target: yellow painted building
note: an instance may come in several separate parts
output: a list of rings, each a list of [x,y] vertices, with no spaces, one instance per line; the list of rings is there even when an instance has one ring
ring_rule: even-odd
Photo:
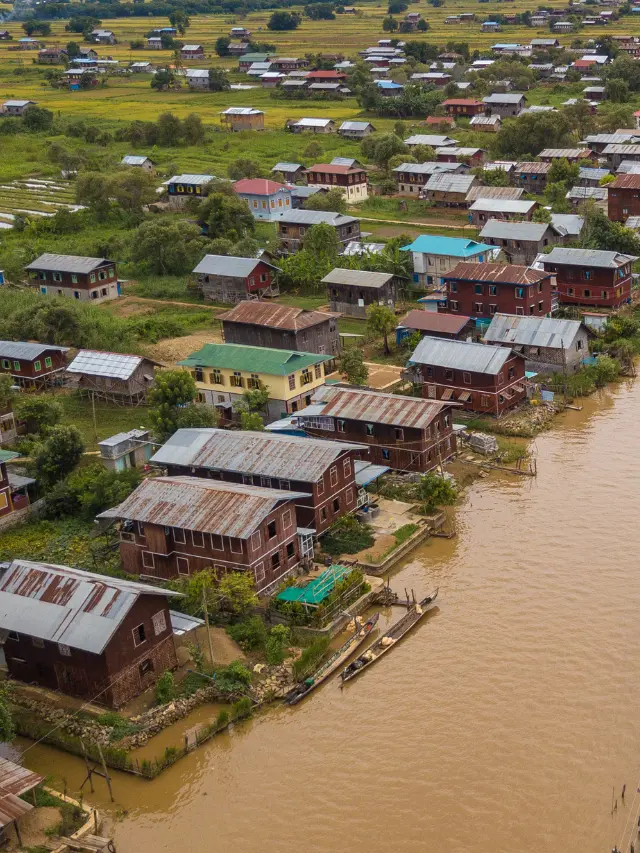
[[[213,343],[205,346],[180,363],[190,371],[196,381],[200,401],[230,411],[234,402],[240,399],[245,391],[263,387],[269,390],[267,413],[269,420],[276,420],[292,414],[310,404],[314,391],[324,384],[327,362],[333,361],[333,356],[235,344]]]

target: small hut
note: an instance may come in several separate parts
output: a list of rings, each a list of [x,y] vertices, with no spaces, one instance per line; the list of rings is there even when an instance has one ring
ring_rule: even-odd
[[[154,385],[154,370],[160,363],[141,356],[99,351],[80,350],[67,369],[68,384],[80,391],[86,391],[100,398],[122,405],[139,405],[145,401],[148,390]]]

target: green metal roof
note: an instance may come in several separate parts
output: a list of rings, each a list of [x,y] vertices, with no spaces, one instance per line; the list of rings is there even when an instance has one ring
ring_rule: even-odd
[[[20,457],[20,453],[0,449],[0,463],[8,462],[16,458]]]
[[[231,344],[218,344],[212,343],[204,346],[178,364],[189,367],[206,367],[267,374],[267,375],[286,376],[319,363],[331,360],[333,356],[261,347]]]
[[[346,567],[339,564],[333,564],[316,578],[303,587],[292,586],[288,587],[277,595],[278,600],[288,602],[299,602],[303,604],[318,605],[333,592],[334,587],[347,575],[352,571],[352,567]]]

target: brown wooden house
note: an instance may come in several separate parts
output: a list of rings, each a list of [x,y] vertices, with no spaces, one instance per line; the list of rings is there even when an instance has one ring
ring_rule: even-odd
[[[28,342],[0,341],[0,372],[8,374],[12,377],[14,383],[24,388],[39,389],[61,383],[63,379],[67,364],[66,354],[70,349],[53,345]]]
[[[241,302],[232,309],[218,316],[222,324],[224,342],[324,354],[340,354],[340,340],[337,324],[338,313],[330,313],[319,311],[310,311],[294,307],[254,300]]]
[[[177,666],[168,599],[180,594],[165,589],[87,572],[63,566],[18,560],[0,568],[0,628],[8,671],[12,678],[117,708],[152,685],[163,672]]]
[[[368,308],[374,304],[387,306],[393,310],[400,296],[403,279],[390,273],[374,272],[359,270],[335,268],[321,280],[327,287],[331,310],[349,316],[366,319]]]
[[[301,560],[302,536],[298,536],[296,503],[309,494],[194,477],[177,476],[147,479],[120,505],[102,514],[98,517],[122,520],[120,551],[123,569],[126,573],[167,580],[208,569],[217,579],[226,572],[241,571],[252,576],[257,592],[265,593],[297,570]]]
[[[352,216],[334,212],[303,210],[298,209],[280,214],[274,218],[277,230],[277,235],[280,251],[284,254],[292,254],[298,251],[302,246],[305,234],[315,225],[322,223],[328,224],[334,228],[339,241],[344,248],[350,241],[358,241],[360,237],[360,220]]]
[[[166,469],[170,476],[191,475],[232,483],[237,483],[304,494],[295,500],[298,525],[320,534],[341,516],[354,510],[358,504],[358,488],[355,481],[355,460],[363,456],[368,459],[367,448],[359,444],[319,440],[290,435],[265,432],[238,431],[205,428],[178,430],[152,457],[151,462]]]
[[[58,296],[67,296],[81,301],[102,302],[116,298],[120,293],[115,262],[102,258],[63,255],[44,253],[25,267],[30,279],[38,285],[40,291],[43,295]]]
[[[612,251],[554,247],[550,253],[541,256],[540,262],[545,271],[556,274],[558,298],[561,304],[616,309],[631,301],[631,292],[632,266],[638,257]]]
[[[452,429],[451,404],[345,386],[324,386],[314,394],[312,405],[301,411],[295,418],[309,435],[339,441],[357,442],[368,446],[371,462],[403,471],[428,472],[453,456],[456,450],[456,440]]]
[[[613,221],[624,222],[630,217],[640,215],[640,174],[619,174],[614,181],[608,185],[608,218]]]
[[[424,337],[409,358],[406,378],[421,387],[423,397],[430,400],[462,404],[464,409],[481,414],[500,416],[504,411],[517,405],[526,397],[524,357],[504,347],[497,347],[476,343]]]
[[[154,382],[154,370],[160,364],[145,357],[125,354],[87,350],[80,350],[67,369],[67,378],[69,383],[78,390],[87,392],[93,395],[119,403],[133,405],[142,403]]]
[[[247,258],[217,255],[206,255],[192,272],[205,299],[213,302],[234,304],[249,300],[259,300],[263,298],[277,296],[280,292],[275,278],[279,271],[277,267],[260,258]]]

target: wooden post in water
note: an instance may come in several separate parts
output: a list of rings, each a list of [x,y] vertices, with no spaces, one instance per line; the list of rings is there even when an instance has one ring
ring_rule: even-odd
[[[91,793],[94,793],[94,789],[92,779],[92,771],[90,767],[86,750],[83,740],[81,739],[80,741],[84,759],[87,772],[87,776],[81,786],[81,790],[86,781],[89,781]]]
[[[208,609],[206,598],[206,594],[205,589],[203,584],[202,592],[203,600],[203,606],[205,619],[205,623],[210,655],[210,662],[213,667],[214,662],[214,658],[212,642],[210,631]]]
[[[113,795],[110,776],[109,776],[106,764],[100,744],[96,743],[100,758],[104,774],[104,777],[106,780],[110,796],[111,802],[115,801]]]

